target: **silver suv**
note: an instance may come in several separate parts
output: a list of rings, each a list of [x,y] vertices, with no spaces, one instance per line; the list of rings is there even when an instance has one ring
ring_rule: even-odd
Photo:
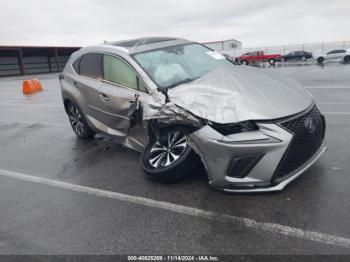
[[[281,190],[290,182],[300,175],[316,161],[325,150],[325,120],[308,92],[296,82],[274,73],[235,64],[220,54],[200,44],[182,39],[157,37],[115,42],[83,48],[73,54],[60,77],[64,105],[74,132],[80,138],[93,138],[96,132],[105,134],[126,146],[141,152],[140,165],[146,175],[153,179],[164,182],[173,182],[188,175],[201,164],[205,166],[210,186],[229,192],[252,192]]]

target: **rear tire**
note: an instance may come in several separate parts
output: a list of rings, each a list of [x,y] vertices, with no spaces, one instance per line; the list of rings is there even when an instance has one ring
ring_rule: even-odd
[[[175,182],[189,175],[193,172],[199,161],[198,157],[193,150],[188,144],[187,139],[189,132],[182,128],[178,128],[169,128],[160,131],[159,140],[155,139],[149,139],[151,140],[144,150],[141,156],[140,164],[146,176],[152,180],[164,183],[170,183]]]
[[[344,59],[344,63],[348,64],[349,62],[350,64],[350,56],[345,56]]]
[[[77,105],[73,103],[69,103],[67,106],[67,112],[71,126],[74,132],[77,136],[79,138],[86,139],[90,139],[94,137],[95,133],[95,132],[92,131],[88,125],[84,116],[80,109]]]
[[[275,59],[269,59],[268,61],[270,65],[274,65],[276,61]]]

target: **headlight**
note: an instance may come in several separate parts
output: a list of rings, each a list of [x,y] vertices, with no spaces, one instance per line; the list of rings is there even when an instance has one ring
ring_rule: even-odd
[[[227,124],[221,124],[215,123],[208,121],[209,126],[210,126],[215,130],[225,136],[232,134],[233,134],[252,131],[259,130],[259,127],[252,121],[246,121],[237,123]]]

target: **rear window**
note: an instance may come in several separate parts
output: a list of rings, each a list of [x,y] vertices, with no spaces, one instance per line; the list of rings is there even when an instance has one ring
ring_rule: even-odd
[[[77,63],[73,65],[78,74],[94,78],[103,78],[103,54],[91,53],[83,55]]]

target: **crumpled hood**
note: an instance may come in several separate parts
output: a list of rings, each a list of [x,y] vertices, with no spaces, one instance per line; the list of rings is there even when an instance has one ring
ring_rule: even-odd
[[[312,98],[300,84],[279,74],[249,67],[243,66],[227,66],[221,67],[198,79],[192,82],[178,86],[168,91],[168,97],[172,102],[199,117],[218,123],[231,123],[249,120],[263,120],[274,119],[289,116],[300,112],[309,107],[312,102]]]

